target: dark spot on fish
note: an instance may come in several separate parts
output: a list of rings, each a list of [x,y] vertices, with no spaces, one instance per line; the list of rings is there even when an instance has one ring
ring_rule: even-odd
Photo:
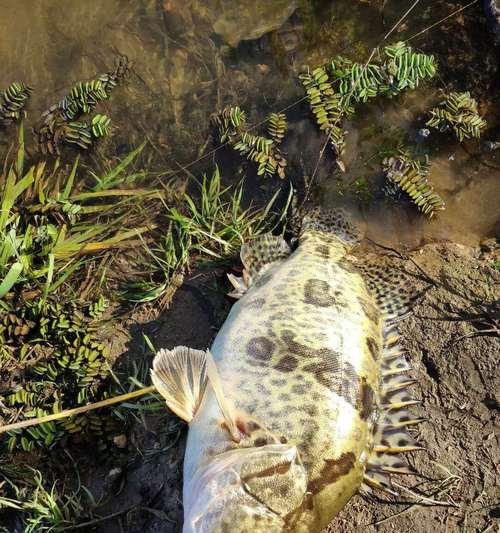
[[[317,416],[318,412],[318,410],[317,406],[313,404],[310,404],[303,407],[303,411],[307,413],[309,416],[313,417]]]
[[[260,437],[254,440],[254,444],[256,447],[260,447],[266,445],[267,443],[267,439],[262,437]]]
[[[265,298],[255,298],[247,302],[245,302],[245,306],[248,308],[255,309],[259,309],[263,306],[265,302]]]
[[[326,459],[320,473],[319,478],[310,481],[308,485],[308,490],[314,494],[318,493],[327,486],[333,483],[339,478],[349,473],[354,466],[355,462],[355,455],[351,452],[346,452],[341,455],[340,458],[334,460],[330,459]]]
[[[372,413],[374,405],[374,392],[371,386],[367,383],[365,378],[362,378],[361,383],[360,397],[360,401],[358,407],[359,413],[362,420],[367,420]]]
[[[407,446],[409,443],[408,441],[404,439],[400,439],[398,442],[398,446],[401,447]]]
[[[379,357],[379,348],[374,338],[370,337],[366,337],[366,343],[370,354],[374,361],[377,361]]]
[[[308,389],[308,387],[304,384],[296,384],[292,386],[291,391],[295,394],[297,394],[302,395],[307,393]]]
[[[252,432],[262,428],[261,427],[260,424],[254,421],[249,421],[246,426],[247,432]]]
[[[330,292],[330,286],[326,281],[318,279],[310,279],[305,283],[304,290],[304,302],[311,305],[321,307],[328,307],[332,305],[333,301]]]
[[[262,337],[255,337],[249,340],[246,346],[246,350],[249,355],[254,358],[262,361],[269,360],[272,356],[274,349],[274,343],[265,337],[261,336]]]
[[[256,287],[257,288],[261,287],[267,283],[272,277],[272,273],[271,272],[267,272],[260,275],[258,276],[256,280],[252,282],[252,285]]]
[[[291,399],[289,394],[283,393],[281,394],[280,394],[278,398],[280,401],[281,402],[288,403],[290,400]]]
[[[286,463],[269,467],[254,474],[245,476],[241,476],[241,480],[246,483],[247,483],[253,479],[257,478],[270,477],[277,475],[284,475],[288,473],[292,465],[291,461]]]
[[[285,498],[289,496],[289,487],[286,485],[280,485],[278,489],[278,491],[281,497]]]
[[[288,442],[287,438],[283,436],[281,436],[279,440],[280,440],[280,443],[285,444]]]
[[[316,246],[315,250],[317,254],[321,257],[327,260],[330,256],[330,249],[327,245],[323,244],[320,244]]]
[[[280,359],[276,365],[274,365],[274,368],[282,372],[289,372],[293,371],[297,368],[298,364],[298,362],[296,358],[290,355],[287,355]]]
[[[271,382],[272,385],[278,387],[283,387],[287,385],[287,380],[285,379],[272,379]]]

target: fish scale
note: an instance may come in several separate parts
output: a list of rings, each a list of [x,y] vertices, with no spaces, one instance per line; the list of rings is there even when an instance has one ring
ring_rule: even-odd
[[[264,236],[244,246],[241,253],[245,270],[242,280],[231,279],[239,297],[206,356],[208,370],[198,378],[209,383],[200,406],[184,417],[190,424],[184,467],[185,532],[261,532],[268,531],[307,532],[321,531],[364,483],[366,491],[373,487],[390,490],[389,473],[408,473],[408,468],[394,453],[418,448],[404,432],[404,427],[418,421],[399,411],[399,404],[411,401],[406,391],[408,380],[400,375],[409,368],[400,353],[391,323],[396,317],[388,313],[405,313],[412,296],[404,292],[401,276],[395,276],[399,284],[392,287],[387,271],[382,278],[373,268],[359,268],[346,257],[355,240],[353,229],[343,213],[318,211],[305,218],[298,248],[292,252],[280,237]],[[159,352],[152,379],[169,403],[169,380],[175,379],[167,364],[177,358],[176,350]]]

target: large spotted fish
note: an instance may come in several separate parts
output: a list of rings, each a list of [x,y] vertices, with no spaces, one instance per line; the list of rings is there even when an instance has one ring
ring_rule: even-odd
[[[411,299],[395,276],[373,269],[355,267],[346,255],[356,240],[351,225],[340,212],[317,211],[304,219],[298,247],[293,253],[282,238],[266,235],[244,245],[240,254],[245,268],[242,279],[231,278],[238,299],[208,352],[182,347],[158,352],[153,365],[152,379],[170,408],[190,424],[184,466],[184,532],[231,533],[320,532],[361,487],[391,490],[390,473],[412,473],[397,454],[418,448],[404,428],[418,421],[407,414],[406,407],[414,403],[406,391],[411,382],[403,374],[409,368],[399,348],[392,322],[407,311]]]

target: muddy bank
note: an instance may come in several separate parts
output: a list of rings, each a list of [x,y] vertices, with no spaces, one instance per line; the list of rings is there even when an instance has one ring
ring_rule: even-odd
[[[499,376],[496,370],[500,341],[490,330],[498,327],[498,310],[493,301],[498,300],[500,275],[493,267],[500,254],[488,245],[482,250],[449,243],[427,245],[410,256],[436,283],[412,313],[400,326],[404,346],[414,367],[415,393],[423,402],[415,411],[427,420],[413,433],[427,450],[412,454],[409,461],[427,479],[409,478],[396,480],[437,500],[448,502],[449,506],[427,506],[398,503],[381,495],[379,501],[368,501],[357,495],[329,527],[330,532],[389,531],[411,532],[488,531],[500,515],[500,508],[494,499],[497,490],[496,467],[499,454],[498,431],[498,406]],[[146,533],[179,531],[182,523],[182,461],[186,428],[165,412],[156,416],[148,416],[127,435],[128,450],[133,459],[119,469],[89,470],[85,480],[98,497],[105,494],[109,501],[98,513],[102,516],[118,514],[88,530],[100,533]],[[149,320],[148,312],[142,309],[142,325],[135,325],[127,357],[145,357],[140,338],[143,333],[149,334],[157,346],[168,347],[184,344],[199,348],[208,346],[229,308],[229,302],[221,295],[218,274],[191,280],[177,292],[171,307],[155,320]],[[404,489],[400,489],[403,501],[409,501]]]

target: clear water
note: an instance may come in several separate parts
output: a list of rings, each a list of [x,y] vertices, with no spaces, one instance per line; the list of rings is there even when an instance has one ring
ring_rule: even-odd
[[[113,136],[99,147],[99,155],[112,159],[130,150],[145,139],[149,141],[147,164],[159,170],[183,175],[182,167],[214,148],[210,138],[210,114],[226,105],[237,104],[246,109],[255,124],[271,112],[289,107],[290,130],[285,144],[290,172],[296,182],[313,173],[323,141],[318,134],[305,103],[292,105],[304,95],[296,75],[304,65],[315,66],[340,53],[362,62],[413,2],[403,1],[365,1],[201,0],[95,0],[63,2],[56,0],[3,0],[0,12],[0,88],[19,78],[35,88],[29,107],[28,125],[32,126],[41,112],[64,95],[73,83],[112,68],[115,53],[125,54],[134,61],[136,74],[98,110],[111,116],[116,127]],[[347,199],[359,209],[370,237],[382,244],[416,246],[428,240],[447,239],[471,245],[494,233],[499,211],[500,150],[487,150],[483,143],[469,142],[462,146],[449,137],[433,132],[425,141],[415,134],[423,124],[423,112],[435,103],[439,89],[470,90],[479,101],[490,127],[483,141],[499,141],[498,52],[488,34],[479,3],[414,39],[409,44],[437,56],[441,67],[437,82],[392,101],[381,100],[362,107],[348,124],[347,174],[339,176],[332,160],[326,153],[315,176],[319,201],[330,206]],[[431,180],[446,202],[447,209],[430,222],[416,213],[412,206],[386,199],[378,193],[380,183],[378,149],[406,135],[432,157]],[[422,0],[387,41],[406,39],[460,7],[456,1]],[[189,167],[194,174],[210,168],[217,160],[227,165],[229,175],[238,160],[228,151],[222,150]],[[352,183],[364,183],[372,195],[363,197],[363,188]],[[0,134],[0,144],[10,142],[5,132]]]

